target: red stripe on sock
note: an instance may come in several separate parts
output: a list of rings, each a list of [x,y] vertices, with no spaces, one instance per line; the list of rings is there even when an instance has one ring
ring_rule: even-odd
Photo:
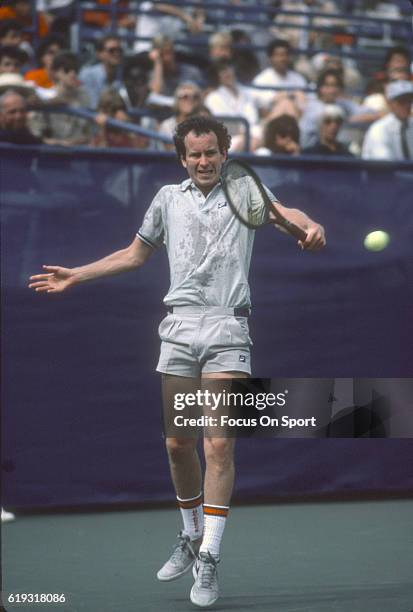
[[[202,504],[202,495],[193,500],[185,501],[183,501],[178,499],[178,504],[180,508],[185,509],[190,509],[195,508]]]
[[[204,513],[205,515],[218,516],[227,517],[229,510],[229,508],[221,508],[213,506],[205,505],[204,506]]]

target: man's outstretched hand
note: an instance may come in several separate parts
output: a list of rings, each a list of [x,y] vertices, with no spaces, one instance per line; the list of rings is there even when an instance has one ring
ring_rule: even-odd
[[[44,265],[43,268],[46,273],[31,276],[29,280],[31,281],[28,286],[38,292],[56,293],[64,291],[69,287],[74,284],[74,278],[73,271],[70,269],[57,266],[52,266]]]

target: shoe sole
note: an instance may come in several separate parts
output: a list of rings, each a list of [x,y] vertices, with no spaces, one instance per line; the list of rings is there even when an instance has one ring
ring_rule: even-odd
[[[190,601],[195,605],[198,607],[204,607],[204,608],[212,606],[212,605],[218,600],[219,596],[218,594],[210,603],[206,604],[201,604],[193,600],[192,590],[191,588],[190,597]],[[197,569],[196,568],[196,563],[194,563],[192,569],[193,578],[196,580],[198,573]]]
[[[192,591],[191,589],[190,597],[190,601],[195,605],[198,607],[202,607],[204,608],[212,606],[218,599],[219,596],[215,597],[212,601],[206,604],[201,604],[193,600]]]
[[[162,582],[167,582],[172,581],[178,579],[182,576],[189,572],[194,565],[193,561],[187,568],[181,572],[168,577],[160,577],[158,573],[157,575],[157,579]]]

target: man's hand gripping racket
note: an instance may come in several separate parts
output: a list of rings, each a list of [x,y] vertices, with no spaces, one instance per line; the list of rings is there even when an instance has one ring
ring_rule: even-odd
[[[221,175],[221,184],[229,205],[234,214],[243,224],[251,229],[256,229],[268,224],[274,224],[297,239],[301,248],[311,250],[318,250],[324,247],[325,243],[324,230],[320,225],[312,221],[301,212],[286,208],[279,203],[272,202],[270,197],[256,173],[245,163],[235,160],[229,160],[223,167]],[[299,225],[300,221],[305,224],[306,230]],[[297,217],[297,223],[294,219],[286,217]]]

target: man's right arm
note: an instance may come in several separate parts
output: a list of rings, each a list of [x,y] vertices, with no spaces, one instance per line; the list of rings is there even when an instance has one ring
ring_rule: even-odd
[[[38,292],[56,293],[64,291],[74,285],[106,276],[113,275],[132,270],[144,264],[150,256],[154,249],[136,237],[132,243],[127,247],[97,261],[86,265],[74,268],[66,268],[55,266],[43,265],[45,273],[31,276],[29,287]]]

